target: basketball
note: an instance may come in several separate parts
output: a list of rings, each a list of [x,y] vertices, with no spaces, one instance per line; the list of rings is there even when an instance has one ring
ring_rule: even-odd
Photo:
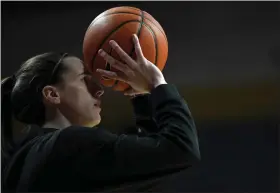
[[[131,7],[116,7],[105,11],[96,17],[91,23],[85,33],[83,44],[83,49],[84,63],[86,67],[97,79],[100,83],[106,87],[111,87],[115,90],[119,91],[123,91],[129,88],[130,86],[124,82],[110,79],[101,76],[96,71],[98,68],[116,72],[117,74],[119,71],[106,62],[102,57],[98,55],[98,50],[102,48],[105,51],[115,58],[121,61],[120,57],[116,53],[109,44],[109,40],[115,40],[122,48],[126,52],[135,60],[136,55],[134,51],[134,45],[132,39],[132,34],[137,34],[144,56],[162,71],[166,63],[168,55],[168,43],[166,35],[161,25],[148,13],[137,8]]]

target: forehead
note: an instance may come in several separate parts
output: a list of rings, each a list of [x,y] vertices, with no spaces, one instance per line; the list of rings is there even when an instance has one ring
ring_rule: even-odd
[[[82,73],[83,71],[84,73],[84,67],[83,63],[79,58],[70,56],[71,57],[66,57],[63,61],[63,62],[67,69],[67,74],[70,75],[78,75]]]

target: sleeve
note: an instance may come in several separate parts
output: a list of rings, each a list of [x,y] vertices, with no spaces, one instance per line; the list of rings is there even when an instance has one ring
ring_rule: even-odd
[[[129,179],[133,176],[148,176],[177,171],[188,167],[200,160],[200,154],[197,133],[194,121],[189,110],[187,105],[180,96],[175,86],[171,85],[160,85],[153,90],[151,94],[151,105],[153,114],[158,126],[159,132],[153,133],[144,137],[140,137],[136,135],[115,135],[102,129],[87,129],[81,130],[74,135],[76,139],[81,138],[83,143],[79,145],[79,157],[79,172],[82,172],[84,177],[93,178],[93,173],[97,174],[100,169],[99,180],[106,177],[106,172],[111,179]],[[74,146],[74,140],[71,140],[71,146]],[[89,169],[96,165],[95,169]]]
[[[158,127],[155,120],[153,116],[150,98],[150,94],[146,94],[144,95],[140,95],[135,97],[131,99],[131,103],[133,107],[134,117],[136,125],[136,126],[135,130],[143,135],[148,135],[146,134],[156,132],[158,131]]]

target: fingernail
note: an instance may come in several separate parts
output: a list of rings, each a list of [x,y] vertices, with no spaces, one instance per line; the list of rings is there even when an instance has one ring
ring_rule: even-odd
[[[133,40],[135,41],[137,39],[137,35],[135,34],[133,34]]]
[[[104,57],[105,55],[105,53],[101,48],[98,52],[100,56]]]
[[[110,40],[109,43],[111,46],[115,46],[116,44],[117,43],[113,40]]]

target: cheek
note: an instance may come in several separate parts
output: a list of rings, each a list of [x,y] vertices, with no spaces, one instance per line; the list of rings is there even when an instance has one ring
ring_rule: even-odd
[[[74,110],[76,111],[80,111],[88,109],[92,106],[92,101],[91,96],[88,92],[86,88],[79,87],[75,86],[77,87],[70,87],[66,89],[63,95],[62,100],[62,105],[63,103],[66,105],[70,107]]]

